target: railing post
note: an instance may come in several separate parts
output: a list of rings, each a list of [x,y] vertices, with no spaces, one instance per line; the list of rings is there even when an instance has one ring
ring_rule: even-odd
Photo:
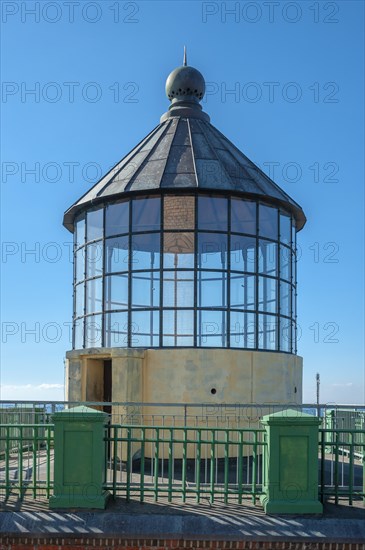
[[[108,418],[108,414],[83,406],[79,406],[56,413],[53,416],[55,434],[54,439],[54,493],[49,502],[50,508],[93,508],[104,509],[109,495],[103,488],[105,468],[105,445],[104,441],[105,429],[105,424]]]
[[[322,513],[323,509],[318,499],[318,430],[320,419],[311,415],[290,409],[264,416],[261,422],[265,427],[267,435],[267,448],[265,469],[264,492],[260,499],[264,507],[266,513],[288,513],[293,514]]]

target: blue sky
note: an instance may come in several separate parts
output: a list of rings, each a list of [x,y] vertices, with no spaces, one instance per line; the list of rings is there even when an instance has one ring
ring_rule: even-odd
[[[1,399],[63,399],[64,352],[71,348],[72,284],[71,234],[62,226],[63,212],[155,126],[169,105],[163,89],[168,73],[182,62],[183,44],[187,45],[189,63],[199,69],[206,79],[208,92],[202,107],[211,115],[211,122],[255,162],[303,207],[309,221],[299,236],[300,258],[298,262],[298,319],[301,331],[297,352],[304,357],[304,401],[315,401],[315,373],[321,374],[321,402],[364,403],[364,74],[364,5],[362,1],[312,2],[163,2],[81,1],[72,3],[62,2],[2,2],[1,190],[2,272],[1,324],[2,328]]]

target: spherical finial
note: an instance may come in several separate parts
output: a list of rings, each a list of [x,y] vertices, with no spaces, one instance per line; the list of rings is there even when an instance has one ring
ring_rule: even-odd
[[[170,101],[176,100],[193,101],[201,101],[205,92],[205,81],[203,75],[196,69],[186,65],[177,68],[171,72],[166,81],[166,94]]]
[[[184,47],[183,65],[172,71],[168,77],[166,83],[166,94],[171,103],[168,112],[163,114],[160,120],[161,123],[170,118],[175,117],[185,117],[202,119],[209,122],[210,120],[209,116],[202,111],[202,107],[199,102],[202,100],[205,92],[205,81],[203,75],[196,69],[187,65],[187,58],[186,47]]]

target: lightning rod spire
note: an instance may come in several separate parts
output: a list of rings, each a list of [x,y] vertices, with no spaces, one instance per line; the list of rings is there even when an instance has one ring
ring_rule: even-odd
[[[183,64],[183,66],[187,66],[187,55],[186,46],[184,46]]]

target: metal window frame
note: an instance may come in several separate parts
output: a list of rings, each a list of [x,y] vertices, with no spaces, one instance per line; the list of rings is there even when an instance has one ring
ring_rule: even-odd
[[[106,222],[106,211],[109,204],[93,206],[92,210],[103,210],[102,237],[88,241],[88,210],[79,214],[78,219],[84,218],[85,228],[85,239],[83,243],[77,243],[77,231],[75,234],[73,280],[73,332],[72,345],[74,350],[76,342],[76,322],[82,322],[83,340],[83,347],[89,347],[86,342],[86,326],[87,318],[101,314],[102,323],[101,346],[106,346],[106,315],[114,313],[127,311],[128,321],[128,330],[127,347],[132,347],[132,311],[159,312],[159,341],[158,348],[171,347],[163,345],[163,311],[193,310],[193,346],[177,346],[198,348],[203,347],[201,340],[201,312],[207,310],[225,312],[225,327],[222,327],[222,345],[219,349],[243,349],[261,351],[274,351],[292,354],[297,354],[297,317],[296,313],[297,287],[296,281],[297,261],[295,220],[290,208],[286,209],[281,205],[260,199],[256,200],[237,193],[222,194],[216,191],[190,191],[177,190],[164,193],[146,193],[126,196],[124,200],[118,199],[111,204],[128,203],[128,231],[106,236],[105,232]],[[194,273],[193,291],[194,307],[179,307],[163,306],[163,289],[164,275],[166,271],[177,272],[189,271]],[[194,264],[192,268],[172,268],[164,266],[164,251],[165,233],[186,233],[193,234],[194,244]],[[166,195],[181,198],[185,196],[194,197],[194,227],[187,229],[164,229],[164,213],[165,199]],[[225,235],[227,240],[227,265],[221,269],[207,268],[199,266],[198,238],[201,233]],[[134,235],[159,234],[160,264],[157,269],[133,269],[131,252]],[[132,308],[132,275],[151,271],[158,273],[160,278],[159,285],[160,298],[158,306]],[[227,202],[227,230],[199,229],[199,199],[202,195],[214,198],[224,198]],[[199,274],[207,271],[220,273],[224,279],[226,303],[222,305],[205,307],[198,305],[198,287],[200,279]],[[159,199],[160,206],[159,227],[154,229],[133,230],[133,209],[134,201],[149,198]],[[254,346],[232,346],[231,337],[231,310],[255,316]],[[232,269],[231,250],[231,243],[234,236],[251,238],[255,245],[255,271]],[[255,300],[254,309],[231,307],[231,278],[233,274],[254,277],[254,292]],[[256,234],[232,231],[232,198],[254,203],[256,212]],[[121,275],[127,275],[128,293],[128,308],[105,309],[106,277]],[[107,271],[106,245],[108,240],[127,236],[128,248],[128,263],[125,270],[113,272]],[[259,306],[259,277],[274,279],[276,283],[276,313],[262,311]],[[276,243],[276,260],[277,266],[276,275],[261,273],[259,269],[259,260],[260,242],[262,238],[266,243]],[[269,315],[276,318],[276,332],[275,351],[267,346],[259,345],[259,317]],[[260,220],[260,204],[275,209],[277,218],[277,233],[274,237],[261,236],[259,232]],[[102,311],[86,313],[87,295],[87,281],[102,278]],[[102,246],[102,275],[87,277],[87,245],[100,242]],[[289,316],[281,313],[281,281],[288,283],[290,288]],[[84,308],[83,315],[76,316],[76,287],[80,284],[84,284]],[[281,214],[290,219],[291,230],[290,242],[281,242]],[[84,278],[76,282],[76,253],[83,247],[85,251],[83,265]],[[288,278],[282,277],[282,250],[288,251],[290,273]],[[281,329],[290,321],[289,341],[289,346],[281,346]]]

